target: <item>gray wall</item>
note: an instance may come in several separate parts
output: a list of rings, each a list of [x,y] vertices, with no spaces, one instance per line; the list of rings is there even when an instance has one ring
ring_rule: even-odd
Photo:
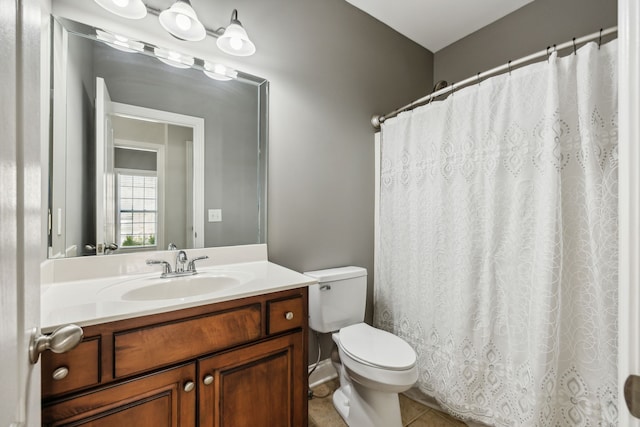
[[[90,42],[69,36],[68,42],[69,50],[67,63],[66,139],[53,149],[65,150],[65,172],[66,189],[61,189],[64,193],[65,200],[61,202],[65,218],[65,229],[62,236],[66,248],[76,245],[78,255],[83,254],[85,244],[95,244],[95,214],[87,216],[87,212],[95,212],[95,152],[94,133],[95,129],[93,107],[95,96],[95,80],[91,61],[92,47]],[[53,233],[54,239],[57,233]]]
[[[606,28],[617,25],[617,2],[613,0],[537,0],[435,53],[434,81],[445,80],[450,83],[462,80],[478,73],[541,50],[554,44],[559,44],[597,31],[601,28]]]
[[[114,154],[114,168],[130,169],[134,169],[146,171],[157,171],[157,153],[152,151],[135,150],[133,149],[119,147],[115,147]]]
[[[355,265],[367,268],[369,275],[367,318],[372,316],[374,225],[374,132],[369,120],[374,113],[385,113],[409,102],[427,92],[432,86],[433,54],[342,0],[276,0],[262,1],[242,0],[225,4],[240,11],[240,19],[256,42],[258,53],[250,61],[254,72],[270,80],[268,220],[267,240],[270,260],[300,272],[338,266]],[[323,358],[329,357],[330,337],[323,336]],[[310,338],[309,360],[316,361],[315,338]]]
[[[233,3],[246,17],[239,16],[257,42],[258,53],[251,65],[270,81],[270,115],[268,213],[268,240],[270,260],[300,272],[337,266],[354,265],[365,267],[369,272],[369,290],[371,296],[373,271],[374,157],[373,130],[369,121],[373,114],[387,112],[425,93],[432,84],[432,54],[428,51],[342,0],[274,0],[261,2],[246,0]]]
[[[193,129],[185,127],[170,125],[166,127],[167,137],[167,146],[165,192],[165,245],[171,242],[180,247],[187,248],[187,217],[192,215],[194,209],[187,207],[187,188],[193,188],[188,186],[187,180],[192,180],[192,176],[187,177],[187,141],[193,141]]]

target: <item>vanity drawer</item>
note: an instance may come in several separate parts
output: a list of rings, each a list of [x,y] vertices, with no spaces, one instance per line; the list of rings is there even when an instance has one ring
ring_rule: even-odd
[[[297,297],[273,301],[268,301],[268,318],[267,322],[269,335],[301,327],[303,326],[305,313],[304,309],[305,305],[302,296],[297,296]]]
[[[114,377],[118,378],[160,367],[253,341],[261,337],[261,304],[254,304],[185,320],[114,333]]]
[[[99,367],[100,353],[100,337],[83,340],[75,349],[68,352],[59,354],[48,352],[42,354],[42,395],[44,398],[82,388],[98,384],[100,381],[100,371]]]

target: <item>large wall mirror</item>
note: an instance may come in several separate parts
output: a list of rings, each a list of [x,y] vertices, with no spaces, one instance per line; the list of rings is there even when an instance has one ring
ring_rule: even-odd
[[[55,17],[52,26],[52,118],[49,202],[50,216],[49,257],[68,257],[166,249],[171,244],[180,249],[262,243],[266,242],[266,191],[268,82],[261,78],[234,70],[204,69],[205,62],[197,58],[184,60],[176,53],[158,54],[150,43],[125,44],[116,36],[77,22]]]

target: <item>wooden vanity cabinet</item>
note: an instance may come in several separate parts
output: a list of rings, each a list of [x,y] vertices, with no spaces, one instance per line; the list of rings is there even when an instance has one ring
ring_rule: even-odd
[[[42,366],[43,426],[78,426],[115,427],[131,426],[212,427],[295,427],[307,425],[307,287],[87,327],[84,340],[77,348],[65,354],[44,353]],[[66,368],[66,376],[53,380],[53,374]]]

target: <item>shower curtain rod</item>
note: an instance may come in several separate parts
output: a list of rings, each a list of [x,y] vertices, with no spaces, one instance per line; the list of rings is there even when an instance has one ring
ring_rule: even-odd
[[[483,79],[487,77],[499,74],[505,71],[510,71],[516,67],[525,63],[550,55],[550,53],[569,48],[573,48],[575,53],[576,45],[599,39],[599,45],[601,42],[601,38],[617,32],[617,25],[579,38],[574,38],[570,41],[557,45],[550,46],[543,50],[538,52],[507,63],[463,80],[445,87],[408,104],[385,115],[374,115],[371,120],[372,125],[378,130],[381,124],[387,119],[394,117],[403,112],[411,109],[435,98],[463,87],[478,83]]]

